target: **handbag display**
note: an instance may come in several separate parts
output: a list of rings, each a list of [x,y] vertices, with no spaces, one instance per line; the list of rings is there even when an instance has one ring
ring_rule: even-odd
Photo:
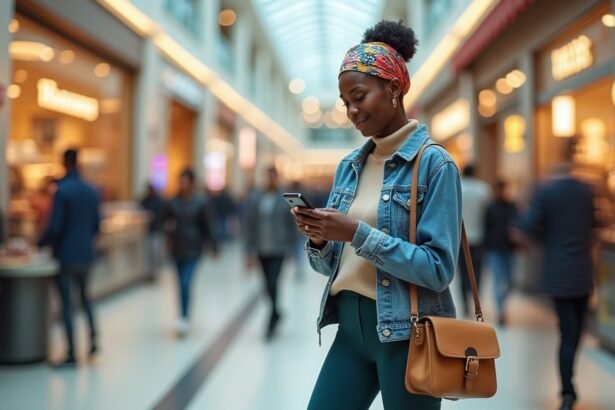
[[[418,317],[418,290],[416,285],[410,285],[411,317],[412,327],[405,377],[405,388],[411,393],[449,399],[472,398],[485,398],[493,396],[497,389],[495,359],[501,355],[495,330],[492,326],[484,322],[471,258],[464,226],[462,222],[462,247],[472,290],[476,320],[463,320],[452,318],[432,316]],[[419,163],[423,152],[430,145],[424,145],[418,152],[413,168],[410,210],[410,243],[416,244],[417,214],[417,196]]]

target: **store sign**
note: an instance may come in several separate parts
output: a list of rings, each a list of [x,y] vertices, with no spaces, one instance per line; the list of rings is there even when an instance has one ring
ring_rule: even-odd
[[[433,117],[431,124],[432,135],[436,141],[442,141],[453,136],[468,127],[470,122],[470,111],[468,101],[464,99],[458,99]]]
[[[590,67],[594,61],[594,56],[592,48],[593,44],[590,38],[585,35],[582,35],[563,46],[551,52],[551,67],[552,75],[555,80],[560,81],[580,72]]]
[[[99,114],[99,104],[97,99],[79,94],[69,91],[59,89],[55,81],[41,77],[37,84],[38,90],[38,105],[43,108],[80,118],[89,121],[93,121],[97,119]]]

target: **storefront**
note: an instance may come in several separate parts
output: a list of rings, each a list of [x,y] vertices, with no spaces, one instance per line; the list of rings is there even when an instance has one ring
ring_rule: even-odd
[[[0,62],[3,67],[10,67],[10,77],[6,88],[9,110],[6,126],[8,133],[6,151],[1,153],[8,169],[8,239],[2,254],[10,259],[16,244],[31,244],[19,250],[20,264],[12,264],[11,269],[27,268],[28,264],[41,258],[33,244],[49,221],[55,180],[63,176],[62,155],[67,148],[79,149],[79,167],[82,177],[94,186],[102,199],[102,214],[101,233],[97,240],[98,258],[92,269],[91,292],[94,298],[110,293],[145,277],[144,240],[148,217],[132,201],[132,173],[136,154],[133,149],[134,103],[133,91],[135,79],[139,77],[141,39],[95,3],[67,0],[62,5],[34,0],[17,3],[8,28],[6,41],[12,60]]]
[[[577,141],[574,157],[576,174],[594,186],[598,220],[609,228],[602,230],[602,240],[596,260],[598,291],[596,314],[597,332],[603,344],[615,351],[615,295],[613,288],[615,281],[615,240],[613,204],[615,200],[614,174],[615,170],[615,71],[612,28],[615,24],[615,19],[610,2],[603,2],[542,47],[536,58],[537,92],[537,105],[535,114],[536,128],[536,170],[539,177],[547,175],[552,171],[553,166],[563,160],[562,148],[567,139],[575,137]]]
[[[469,132],[470,122],[470,104],[468,100],[460,96],[457,88],[449,88],[440,95],[433,104],[425,109],[426,116],[429,120],[431,136],[435,141],[444,146],[451,155],[459,167],[461,169],[472,161],[472,147],[473,141]]]
[[[615,120],[612,93],[615,78],[612,30],[603,23],[603,16],[610,14],[610,6],[605,2],[555,38],[539,51],[536,60],[537,87],[536,128],[536,170],[539,176],[548,174],[553,165],[562,160],[562,141],[573,136],[578,137],[578,145],[574,161],[581,165],[584,176],[602,191],[606,190],[606,174],[615,162]]]
[[[178,188],[178,178],[183,169],[195,167],[194,160],[194,150],[197,137],[197,122],[203,102],[203,93],[200,86],[187,75],[168,63],[162,62],[160,89],[157,108],[160,116],[159,126],[161,139],[153,138],[150,142],[149,150],[151,151],[150,164],[150,178],[155,187],[168,196],[176,195]]]
[[[514,195],[519,191],[519,186],[528,181],[530,172],[527,168],[519,165],[529,162],[526,138],[527,124],[526,119],[521,115],[520,104],[520,95],[522,88],[527,86],[526,81],[526,74],[516,66],[512,66],[500,71],[494,76],[487,77],[486,81],[477,82],[475,90],[476,109],[478,112],[477,136],[480,141],[477,151],[477,156],[480,160],[481,177],[490,183],[495,184],[496,180],[503,180],[508,184],[510,192]]]
[[[597,217],[601,224],[609,227],[601,231],[601,242],[596,256],[597,302],[595,306],[597,332],[603,344],[615,352],[615,240],[613,204],[615,200],[615,74],[613,32],[615,20],[610,2],[604,1],[577,20],[541,48],[537,54],[535,62],[537,102],[535,109],[535,170],[538,178],[550,175],[555,165],[563,161],[563,148],[568,140],[574,137],[577,141],[574,157],[576,175],[592,184],[596,195]]]
[[[233,182],[234,163],[233,159],[236,154],[235,146],[233,142],[236,131],[236,117],[235,113],[222,103],[218,101],[216,121],[213,135],[208,136],[206,146],[206,151],[204,161],[207,189],[211,191],[220,191],[226,189]]]
[[[17,13],[12,22],[13,38],[10,47],[12,62],[12,81],[6,92],[11,101],[10,127],[7,151],[7,162],[9,167],[11,199],[10,206],[11,228],[18,231],[9,233],[29,237],[38,233],[45,220],[50,204],[44,203],[50,181],[64,175],[61,161],[62,153],[68,148],[77,148],[80,152],[80,168],[84,177],[95,185],[103,201],[117,201],[129,199],[131,145],[130,141],[131,75],[124,70],[86,49]]]

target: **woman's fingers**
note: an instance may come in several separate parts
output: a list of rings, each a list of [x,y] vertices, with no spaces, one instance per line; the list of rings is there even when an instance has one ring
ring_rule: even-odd
[[[304,217],[308,217],[316,219],[322,219],[327,216],[326,215],[325,213],[321,212],[321,209],[311,209],[307,208],[295,207],[294,210],[295,211],[295,215],[299,215]]]

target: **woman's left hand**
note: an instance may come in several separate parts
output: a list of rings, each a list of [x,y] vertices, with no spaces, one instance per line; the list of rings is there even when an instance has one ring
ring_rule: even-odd
[[[298,227],[305,235],[319,240],[328,241],[351,242],[359,225],[358,221],[342,213],[335,209],[327,208],[311,209],[295,207],[292,211],[296,218]]]

